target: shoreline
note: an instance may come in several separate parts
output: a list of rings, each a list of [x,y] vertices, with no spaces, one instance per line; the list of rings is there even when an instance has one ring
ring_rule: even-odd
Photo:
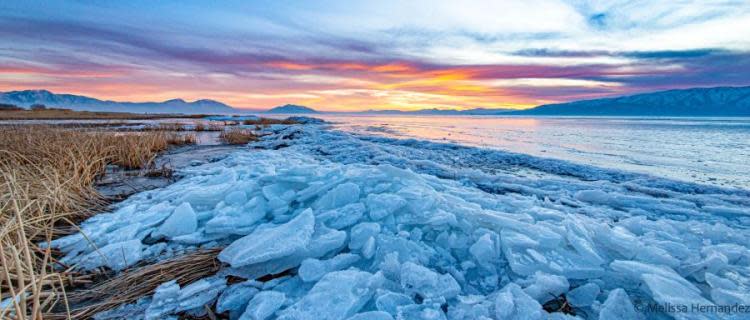
[[[101,195],[118,203],[137,193],[167,186],[180,179],[179,170],[189,167],[218,161],[226,157],[230,154],[246,146],[242,145],[234,145],[221,144],[217,145],[188,145],[174,147],[158,155],[150,169],[127,169],[113,166],[108,169],[104,177],[95,183],[95,187]]]

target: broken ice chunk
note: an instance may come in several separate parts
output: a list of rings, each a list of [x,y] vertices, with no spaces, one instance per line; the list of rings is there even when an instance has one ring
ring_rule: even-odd
[[[161,236],[169,238],[173,238],[182,235],[190,234],[196,231],[197,227],[197,217],[189,202],[182,202],[162,224],[156,232],[154,236]]]
[[[317,216],[318,220],[326,224],[328,227],[336,229],[342,229],[355,224],[363,217],[366,210],[364,205],[361,203],[352,203],[354,204],[349,204],[343,207],[330,210],[321,213]]]
[[[371,259],[374,255],[376,251],[376,242],[375,238],[372,236],[367,239],[367,240],[361,249],[362,256],[366,259]]]
[[[541,305],[534,299],[527,294],[515,283],[509,283],[497,296],[495,302],[495,313],[496,319],[519,320],[540,320],[544,318],[544,312]]]
[[[704,306],[712,306],[713,303],[702,297],[699,292],[693,291],[683,286],[677,281],[673,279],[655,274],[644,274],[642,277],[648,288],[654,300],[659,303],[664,305],[687,306],[693,306],[697,305]]]
[[[222,277],[203,278],[186,286],[180,290],[179,299],[179,305],[176,311],[191,310],[191,309],[200,308],[207,304],[211,304],[218,295],[226,286],[226,280]]]
[[[388,313],[380,311],[368,311],[370,312],[365,312],[357,314],[347,319],[348,320],[393,320],[393,317]]]
[[[397,314],[397,307],[412,304],[414,303],[410,297],[406,295],[399,293],[387,292],[379,296],[376,300],[376,306],[378,310],[386,312],[394,316]]]
[[[249,235],[235,241],[223,250],[218,256],[221,261],[228,263],[234,267],[239,267],[266,261],[287,256],[298,250],[303,249],[309,243],[314,230],[315,219],[311,209],[307,209],[285,224],[256,231]]]
[[[229,311],[232,314],[242,311],[250,300],[258,291],[258,289],[252,286],[253,281],[246,281],[244,282],[235,284],[230,286],[225,290],[222,293],[217,302],[216,308],[217,312],[222,313]]]
[[[161,319],[165,316],[173,312],[177,308],[179,301],[180,286],[176,282],[175,280],[174,280],[160,284],[156,289],[151,302],[146,310],[145,315],[145,319]]]
[[[392,214],[403,207],[407,204],[406,200],[399,196],[394,194],[371,194],[367,196],[366,202],[371,220],[380,220]]]
[[[570,304],[575,307],[586,307],[592,305],[601,291],[598,285],[594,283],[588,283],[578,287],[570,291],[566,296]]]
[[[427,268],[411,262],[407,262],[402,265],[400,277],[402,287],[406,292],[417,293],[426,298],[434,298],[441,297],[447,299],[455,297],[460,291],[460,286],[450,274],[446,274],[442,275]]]
[[[328,273],[301,299],[283,311],[280,319],[309,319],[328,320],[345,319],[355,314],[371,299],[374,290],[371,283],[375,277],[370,273],[354,269]]]
[[[350,232],[350,236],[349,249],[360,249],[370,237],[372,237],[380,233],[381,228],[380,224],[376,223],[368,222],[364,222],[354,226]]]
[[[569,285],[568,281],[565,277],[547,274],[542,272],[536,272],[533,277],[533,283],[524,289],[527,294],[539,302],[544,303],[553,299],[568,291]]]
[[[610,292],[608,297],[603,304],[599,314],[599,320],[622,320],[641,319],[643,315],[637,313],[627,293],[623,289],[619,288]]]
[[[346,268],[360,260],[360,256],[349,253],[342,253],[328,260],[322,261],[318,259],[305,259],[299,268],[298,273],[301,279],[306,282],[314,281],[318,280],[328,273]]]
[[[228,205],[241,205],[246,203],[247,201],[247,197],[244,191],[238,190],[236,190],[231,192],[224,197],[224,202]]]
[[[284,303],[286,298],[285,294],[277,291],[263,291],[256,294],[249,302],[245,311],[240,318],[240,320],[263,320],[268,318],[276,312]]]
[[[79,262],[78,267],[86,270],[90,270],[101,266],[105,266],[115,271],[120,271],[134,264],[142,259],[142,245],[140,240],[131,240],[107,245],[84,256]]]
[[[313,206],[315,209],[328,210],[342,207],[348,204],[356,202],[359,198],[360,194],[360,187],[356,184],[351,182],[347,182],[338,185],[317,200]]]
[[[492,236],[489,232],[478,239],[469,249],[469,251],[474,257],[480,265],[485,267],[489,269],[493,267],[492,263],[498,256],[498,252],[493,241]]]
[[[402,320],[446,320],[446,316],[439,306],[433,306],[412,304],[412,305],[403,306],[398,308],[398,312],[397,319]]]

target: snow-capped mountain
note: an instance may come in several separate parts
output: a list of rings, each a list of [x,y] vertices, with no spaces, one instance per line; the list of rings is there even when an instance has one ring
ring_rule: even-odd
[[[287,104],[282,106],[278,106],[266,111],[266,113],[289,114],[303,114],[320,113],[315,110],[308,107],[297,105]]]
[[[512,114],[537,115],[587,115],[598,116],[603,115],[610,116],[750,116],[750,86],[746,87],[727,87],[699,88],[672,90],[610,98],[577,101],[566,103],[543,105],[530,109],[516,112]]]
[[[82,111],[124,112],[145,113],[171,113],[194,114],[227,114],[238,113],[238,110],[220,102],[206,99],[190,102],[180,99],[174,99],[161,102],[121,102],[106,100],[101,100],[84,96],[68,94],[56,94],[46,90],[23,90],[0,93],[0,103],[7,103],[27,108],[34,104],[42,104],[48,107],[63,108]]]

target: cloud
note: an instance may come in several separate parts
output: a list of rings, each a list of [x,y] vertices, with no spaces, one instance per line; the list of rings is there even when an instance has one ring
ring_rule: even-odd
[[[145,10],[152,3],[68,3],[64,4],[0,3],[0,90],[47,87],[62,91],[141,101],[180,96],[187,99],[212,98],[240,106],[258,107],[289,102],[307,103],[320,109],[375,108],[530,106],[541,103],[679,87],[750,84],[750,40],[737,30],[750,30],[750,3],[739,1],[690,1],[677,3],[644,1],[564,1],[492,2],[474,1],[459,5],[450,1],[384,1],[365,3],[334,1],[303,3],[282,1],[271,3],[238,2],[226,7],[160,1],[153,10]]]

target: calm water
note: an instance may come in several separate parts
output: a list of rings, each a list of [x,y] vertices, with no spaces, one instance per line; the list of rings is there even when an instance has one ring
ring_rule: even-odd
[[[319,117],[335,123],[335,127],[346,131],[400,138],[414,138],[457,143],[467,145],[478,146],[565,160],[609,168],[616,168],[687,181],[723,186],[750,189],[750,118],[734,118],[728,119],[698,118],[661,119],[647,118],[581,118],[442,116],[367,116],[325,115]]]

